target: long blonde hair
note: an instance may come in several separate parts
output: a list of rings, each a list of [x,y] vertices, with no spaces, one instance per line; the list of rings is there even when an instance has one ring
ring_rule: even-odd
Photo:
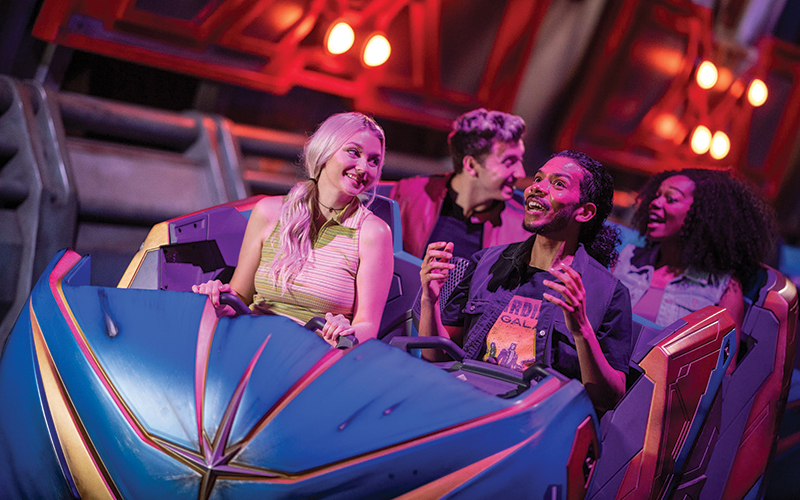
[[[305,144],[303,156],[303,160],[308,179],[297,184],[291,189],[281,208],[279,219],[279,238],[276,257],[269,267],[267,273],[273,284],[280,283],[283,296],[286,292],[288,281],[302,269],[309,257],[317,230],[313,222],[320,212],[318,204],[319,195],[317,184],[321,171],[330,158],[356,133],[363,130],[369,130],[379,139],[381,146],[380,164],[378,169],[382,170],[385,152],[385,138],[383,130],[372,118],[357,112],[333,114],[323,122]],[[374,189],[380,177],[376,176],[367,188],[371,190],[370,203],[374,197]],[[361,201],[357,198],[352,208],[357,208]]]

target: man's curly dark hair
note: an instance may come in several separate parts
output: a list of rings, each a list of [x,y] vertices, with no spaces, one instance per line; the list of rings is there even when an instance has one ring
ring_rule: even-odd
[[[594,217],[589,221],[583,224],[580,231],[579,242],[583,243],[588,254],[607,267],[614,264],[617,258],[616,246],[619,240],[619,230],[615,227],[604,224],[613,207],[613,179],[603,165],[598,161],[581,152],[565,150],[551,156],[551,159],[557,157],[566,157],[576,160],[586,173],[581,180],[580,185],[581,194],[579,204],[590,202],[596,205],[597,211]]]
[[[692,267],[718,277],[729,273],[745,286],[776,244],[777,225],[773,209],[744,181],[728,171],[693,168],[663,172],[652,176],[638,194],[638,206],[633,217],[633,225],[642,235],[646,235],[650,204],[655,198],[660,185],[665,179],[680,174],[693,181],[695,185],[693,200],[679,235],[682,245],[682,261],[688,267]]]

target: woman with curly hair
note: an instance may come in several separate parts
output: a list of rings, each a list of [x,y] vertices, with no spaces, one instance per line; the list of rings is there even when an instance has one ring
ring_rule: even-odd
[[[776,225],[772,209],[743,182],[726,171],[692,168],[676,171],[668,171],[653,176],[639,193],[639,204],[633,218],[633,226],[646,238],[647,246],[640,248],[630,244],[622,250],[613,273],[629,288],[634,313],[665,327],[690,313],[709,305],[717,305],[727,308],[740,332],[744,309],[742,286],[750,281],[775,242]]]
[[[373,120],[361,113],[338,113],[325,120],[307,142],[304,149],[304,163],[308,178],[293,187],[287,196],[267,197],[255,204],[248,222],[235,271],[229,285],[216,280],[192,287],[193,291],[209,295],[219,315],[227,314],[226,306],[220,305],[219,296],[221,292],[234,292],[257,313],[284,315],[302,324],[316,316],[325,316],[326,322],[321,332],[324,339],[334,346],[339,336],[354,334],[361,341],[376,337],[393,273],[393,256],[390,227],[363,205],[358,195],[374,188],[379,179],[384,161],[385,141],[383,129]]]

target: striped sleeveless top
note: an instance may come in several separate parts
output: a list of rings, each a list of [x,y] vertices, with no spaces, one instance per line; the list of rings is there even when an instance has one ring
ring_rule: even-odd
[[[356,211],[342,222],[337,220],[350,210],[344,211],[324,224],[312,245],[312,249],[307,262],[297,275],[287,283],[287,291],[282,297],[280,283],[273,283],[266,272],[278,249],[279,223],[262,246],[261,260],[255,275],[255,293],[252,308],[257,313],[283,315],[303,325],[314,316],[324,317],[326,312],[341,314],[351,321],[354,313],[355,281],[359,263],[359,235],[363,222],[371,212],[360,204]]]

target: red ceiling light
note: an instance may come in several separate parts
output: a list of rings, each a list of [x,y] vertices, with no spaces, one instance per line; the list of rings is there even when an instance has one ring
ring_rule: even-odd
[[[325,46],[329,53],[336,55],[344,53],[348,51],[352,47],[355,40],[355,35],[354,31],[350,25],[342,20],[333,24],[326,35]]]
[[[694,130],[691,137],[690,144],[692,151],[699,155],[705,154],[709,149],[711,145],[712,137],[710,130],[706,127],[702,125],[698,125]]]
[[[365,45],[362,56],[362,60],[365,65],[371,67],[379,66],[385,63],[388,59],[391,53],[391,45],[384,35],[377,33],[371,35]]]
[[[718,73],[716,66],[709,61],[703,61],[698,67],[696,74],[697,85],[704,89],[710,89],[717,83]]]
[[[713,136],[710,147],[710,153],[711,157],[718,160],[724,158],[730,151],[730,139],[723,131],[717,131]]]
[[[766,102],[768,95],[768,90],[766,85],[761,79],[754,79],[749,86],[747,93],[748,101],[752,106],[757,107],[761,106]]]

